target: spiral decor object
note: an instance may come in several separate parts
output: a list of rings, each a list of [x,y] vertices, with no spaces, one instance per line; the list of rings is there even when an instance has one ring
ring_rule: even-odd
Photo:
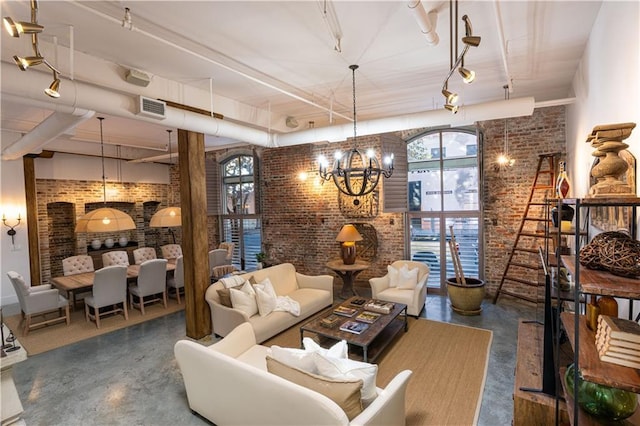
[[[604,232],[594,237],[590,243],[583,247],[580,251],[580,264],[587,268],[604,270],[616,275],[628,277],[635,277],[640,275],[640,242],[621,232]]]

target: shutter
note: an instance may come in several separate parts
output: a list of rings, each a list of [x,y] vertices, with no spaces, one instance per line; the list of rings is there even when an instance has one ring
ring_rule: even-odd
[[[394,170],[393,175],[389,178],[384,178],[383,187],[383,213],[398,212],[406,212],[408,209],[408,201],[407,190],[408,180],[407,171],[408,171],[406,142],[401,137],[394,133],[381,134],[382,157],[384,157],[392,153],[394,154]]]
[[[207,155],[205,159],[206,190],[207,204],[207,215],[220,215],[221,204],[220,187],[221,178],[219,165],[216,160],[209,155]]]

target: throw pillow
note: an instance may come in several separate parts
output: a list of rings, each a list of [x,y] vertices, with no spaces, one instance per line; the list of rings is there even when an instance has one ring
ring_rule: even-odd
[[[233,309],[238,309],[246,313],[250,317],[258,313],[258,309],[257,305],[255,292],[250,283],[246,281],[240,290],[234,288],[230,288],[230,295]]]
[[[389,287],[397,287],[398,281],[399,270],[394,267],[388,264],[387,269],[389,277]]]
[[[228,288],[224,288],[222,289],[218,289],[217,292],[220,299],[220,304],[227,307],[232,307],[232,304],[230,296],[230,289]],[[242,286],[240,285],[241,286],[232,287],[239,290]]]
[[[410,289],[412,290],[416,288],[418,281],[418,274],[419,270],[416,268],[409,270],[406,264],[399,270],[398,282],[397,287],[399,289]]]
[[[276,308],[277,302],[277,297],[275,297],[275,293],[270,293],[260,288],[255,288],[258,312],[261,317],[265,316],[269,314]]]
[[[226,288],[230,288],[240,286],[244,284],[245,280],[245,279],[238,275],[234,275],[236,276],[225,277],[227,278],[222,278],[219,280],[223,285]]]
[[[348,359],[343,359],[324,357],[316,353],[315,358],[316,366],[318,370],[318,374],[322,376],[339,380],[355,380],[359,379],[363,380],[362,395],[363,404],[367,405],[377,397],[376,382],[378,367],[377,365]]]
[[[288,348],[284,348],[276,345],[272,345],[268,352],[272,358],[288,366],[302,370],[311,373],[317,374],[317,369],[315,363],[315,359],[312,352],[304,349]]]
[[[267,357],[267,370],[271,373],[281,377],[289,381],[319,393],[329,398],[337,404],[345,413],[350,421],[362,412],[362,407],[361,396],[362,380],[337,380],[327,379],[286,365],[270,357]]]
[[[342,340],[338,342],[332,346],[328,349],[323,348],[311,338],[305,337],[303,340],[303,344],[305,351],[310,352],[316,352],[324,356],[327,356],[335,358],[348,358],[348,346],[346,340]]]

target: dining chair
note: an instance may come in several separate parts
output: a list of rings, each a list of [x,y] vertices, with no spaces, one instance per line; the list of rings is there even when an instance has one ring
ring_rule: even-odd
[[[103,267],[109,266],[120,265],[128,266],[130,264],[128,254],[126,251],[111,251],[102,254]]]
[[[167,279],[167,288],[173,288],[175,291],[178,304],[181,304],[180,294],[184,287],[184,275],[183,256],[179,256],[176,260],[176,264],[174,272],[172,278]]]
[[[86,321],[95,320],[97,328],[100,328],[100,317],[109,314],[121,312],[126,320],[128,320],[128,313],[126,301],[127,287],[127,267],[124,265],[114,265],[104,267],[96,271],[92,291],[92,295],[85,298],[85,313]],[[109,307],[111,310],[102,311],[100,310],[105,307]]]
[[[136,265],[142,264],[143,262],[148,260],[157,259],[156,250],[152,247],[143,247],[133,250],[134,261]]]
[[[168,244],[161,247],[162,255],[163,259],[176,259],[180,256],[182,256],[182,250],[180,245],[178,244]]]
[[[137,280],[137,284],[129,288],[129,295],[130,305],[132,309],[139,308],[142,314],[145,314],[144,305],[162,301],[166,309],[167,307],[166,266],[168,261],[165,259],[153,259],[143,262],[140,266],[139,274]],[[162,294],[162,298],[158,297]]]
[[[62,260],[63,271],[63,275],[66,276],[78,274],[88,272],[94,272],[94,267],[93,258],[88,255],[78,255],[74,256],[68,257]]]
[[[58,290],[48,285],[32,286],[26,283],[22,275],[14,271],[8,271],[7,274],[13,286],[19,301],[21,311],[25,322],[23,333],[26,336],[29,332],[33,328],[58,322],[66,321],[67,326],[70,322],[69,304],[66,298],[59,294]],[[59,316],[54,318],[46,318],[44,315],[58,310]],[[43,316],[43,321],[32,323],[32,318],[37,316]]]

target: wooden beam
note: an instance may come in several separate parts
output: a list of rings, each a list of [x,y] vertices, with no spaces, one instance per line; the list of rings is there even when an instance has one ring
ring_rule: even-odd
[[[205,299],[205,294],[210,282],[210,276],[208,262],[207,209],[204,140],[204,134],[178,129],[179,170],[180,182],[182,229],[182,248],[184,259],[184,267],[186,335],[191,338],[200,339],[212,333],[212,328],[210,310]]]
[[[41,278],[38,226],[38,215],[37,196],[34,157],[24,157],[23,160],[25,187],[26,209],[26,216],[28,227],[28,242],[30,267],[31,285],[42,285],[42,276]]]

